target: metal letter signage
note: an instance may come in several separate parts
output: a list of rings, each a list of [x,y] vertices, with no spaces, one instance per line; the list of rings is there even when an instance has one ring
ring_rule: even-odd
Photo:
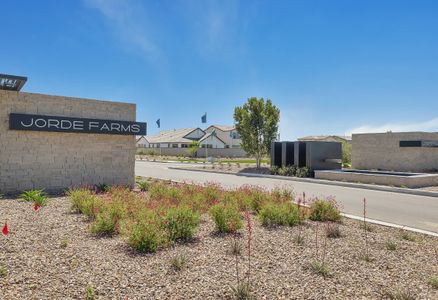
[[[47,131],[58,132],[92,133],[103,134],[134,135],[146,135],[146,123],[139,122],[121,121],[97,119],[78,118],[40,115],[10,113],[10,129],[15,130]]]

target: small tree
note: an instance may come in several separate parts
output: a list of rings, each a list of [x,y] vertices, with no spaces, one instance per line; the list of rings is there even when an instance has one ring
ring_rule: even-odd
[[[263,156],[268,154],[272,141],[276,140],[278,129],[278,125],[280,113],[279,109],[268,99],[266,101],[262,98],[251,97],[243,106],[235,108],[234,114],[234,118],[236,125],[236,129],[240,135],[242,142],[241,146],[246,152],[248,154],[255,157],[257,168],[260,168],[261,160]]]
[[[195,157],[200,147],[200,145],[199,141],[192,141],[192,142],[189,146],[188,152],[191,157]]]

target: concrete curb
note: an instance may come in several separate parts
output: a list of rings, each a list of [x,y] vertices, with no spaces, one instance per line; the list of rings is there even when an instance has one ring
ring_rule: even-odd
[[[251,177],[266,178],[287,180],[291,181],[311,183],[327,185],[339,186],[353,188],[358,188],[370,190],[383,191],[396,193],[409,194],[413,195],[434,197],[438,198],[438,192],[427,191],[407,188],[403,188],[384,186],[379,185],[365,184],[346,182],[334,181],[321,179],[292,177],[276,175],[261,174],[247,173],[230,173],[219,171],[208,171],[200,169],[187,168],[177,167],[169,167],[169,169],[192,171],[205,172],[223,174],[241,176]]]
[[[394,228],[396,228],[409,231],[431,236],[438,237],[438,233],[430,231],[415,228],[386,222],[372,219],[365,218],[366,222],[373,224],[389,227]],[[360,221],[364,221],[363,217],[342,213],[344,217]]]

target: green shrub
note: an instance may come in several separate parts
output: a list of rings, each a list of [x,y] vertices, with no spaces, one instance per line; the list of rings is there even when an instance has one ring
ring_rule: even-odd
[[[158,217],[154,213],[150,212],[145,212],[141,217],[131,224],[128,234],[128,242],[131,247],[140,252],[147,253],[151,253],[156,252],[159,248],[167,243],[167,241],[165,238],[165,233],[161,229],[161,223]]]
[[[121,219],[126,215],[126,210],[122,203],[111,203],[101,207],[102,209],[96,216],[91,227],[91,232],[98,234],[103,234],[112,235],[118,231],[118,224]]]
[[[250,199],[250,206],[252,210],[256,213],[258,213],[263,205],[271,201],[270,197],[269,196],[266,192],[258,190],[256,190],[251,194]]]
[[[285,176],[296,176],[297,168],[295,165],[291,165],[287,166],[284,166],[278,169],[278,175]]]
[[[242,226],[242,222],[240,213],[237,207],[233,205],[220,203],[215,205],[210,208],[209,213],[211,217],[215,223],[217,230],[222,233],[226,233],[233,232],[239,230]]]
[[[26,201],[34,202],[38,203],[39,206],[44,206],[46,205],[48,201],[47,194],[42,190],[31,190],[23,192],[20,196],[20,199]]]
[[[164,222],[164,226],[167,231],[170,240],[173,241],[180,239],[187,239],[192,238],[196,228],[199,224],[200,218],[199,214],[195,212],[187,206],[181,206],[179,207],[170,208],[167,212]]]
[[[144,192],[149,190],[149,188],[151,184],[150,182],[146,181],[138,181],[137,184],[140,190]]]
[[[310,172],[309,168],[305,167],[301,167],[303,168],[298,168],[296,171],[296,177],[302,177],[300,178],[310,177]]]
[[[271,166],[270,169],[270,174],[273,175],[277,175],[279,174],[279,170],[278,166]]]
[[[71,209],[74,211],[79,212],[85,215],[91,219],[94,219],[96,215],[100,212],[102,205],[102,200],[96,196],[93,192],[87,189],[74,189],[67,192],[70,199],[71,205]]]
[[[430,277],[428,281],[429,285],[433,286],[431,287],[438,290],[438,276],[433,276],[431,277]]]
[[[89,300],[95,300],[96,298],[96,293],[95,289],[91,286],[87,286],[86,291],[86,299]]]
[[[231,287],[232,291],[233,295],[234,293],[234,298],[238,300],[251,300],[256,298],[252,295],[252,291],[250,285],[249,286],[248,282],[239,282],[236,287]]]
[[[1,264],[0,265],[0,278],[6,277],[8,275],[8,271],[5,265]]]
[[[96,191],[100,193],[104,193],[108,192],[111,188],[111,185],[104,183],[100,183],[96,185],[95,184]]]
[[[262,207],[258,215],[260,221],[263,226],[277,226],[284,225],[293,226],[299,223],[300,219],[298,209],[296,205],[291,203],[279,203],[281,204],[268,203]]]
[[[185,254],[183,253],[177,255],[171,259],[171,268],[176,271],[180,271],[185,267],[187,262],[187,258]]]
[[[388,240],[385,244],[387,250],[394,251],[397,249],[397,245],[394,241],[390,240]]]
[[[310,209],[309,219],[315,221],[320,221],[324,222],[327,221],[331,221],[336,222],[341,220],[341,215],[336,203],[334,200],[316,200],[311,204]]]

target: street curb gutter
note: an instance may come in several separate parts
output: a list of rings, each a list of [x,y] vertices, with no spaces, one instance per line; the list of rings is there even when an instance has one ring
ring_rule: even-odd
[[[366,218],[365,220],[366,222],[378,225],[405,230],[423,234],[431,236],[438,237],[438,233],[430,231],[415,228],[396,224],[377,220],[371,219]],[[364,219],[365,218],[357,216],[343,213],[342,214],[344,217],[360,221],[364,221]]]
[[[232,175],[240,176],[253,177],[264,178],[279,179],[300,182],[320,184],[327,185],[339,186],[353,188],[358,188],[370,190],[383,191],[397,193],[408,194],[422,196],[434,197],[438,198],[438,192],[427,191],[407,188],[402,188],[385,186],[377,185],[356,183],[335,181],[321,179],[305,178],[292,177],[276,175],[261,174],[247,173],[230,173],[218,171],[207,171],[199,169],[190,168],[174,167],[167,167],[170,169],[213,173]]]

